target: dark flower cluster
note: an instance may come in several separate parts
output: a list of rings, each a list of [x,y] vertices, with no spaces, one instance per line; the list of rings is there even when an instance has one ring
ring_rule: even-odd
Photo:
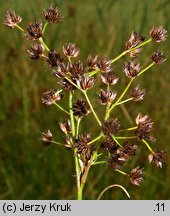
[[[135,185],[139,186],[143,180],[144,170],[138,166],[132,170],[129,174],[122,171],[129,160],[135,156],[140,142],[146,146],[150,152],[148,157],[149,163],[153,163],[158,167],[162,168],[163,163],[167,160],[165,151],[154,151],[148,142],[156,141],[152,134],[153,128],[153,122],[149,116],[139,113],[136,118],[136,123],[135,127],[123,129],[123,123],[119,120],[117,114],[114,119],[112,113],[116,107],[129,101],[136,102],[144,100],[145,91],[138,85],[129,92],[130,98],[125,98],[135,78],[140,76],[153,66],[164,63],[165,59],[165,54],[161,51],[155,51],[151,56],[151,64],[144,68],[140,64],[132,60],[125,62],[122,72],[128,79],[128,83],[123,92],[116,92],[114,88],[119,81],[119,77],[112,68],[112,64],[120,58],[127,54],[132,58],[137,58],[144,45],[153,41],[158,43],[166,40],[167,36],[167,31],[162,27],[153,27],[150,33],[150,38],[146,42],[144,36],[138,34],[133,30],[130,37],[125,43],[125,50],[117,57],[112,59],[102,56],[94,55],[90,54],[85,61],[75,59],[80,55],[80,49],[73,43],[68,43],[60,48],[49,48],[44,40],[44,35],[48,24],[57,24],[61,22],[63,18],[59,9],[51,6],[47,9],[45,9],[43,15],[46,22],[35,22],[28,25],[24,30],[18,25],[23,19],[12,10],[7,11],[5,17],[4,24],[9,27],[13,28],[15,27],[22,31],[27,39],[34,42],[27,51],[31,59],[44,59],[53,76],[55,77],[58,90],[52,89],[47,91],[42,94],[42,103],[48,105],[55,105],[63,112],[63,116],[67,115],[65,122],[60,122],[59,125],[61,130],[64,134],[63,146],[68,147],[73,150],[75,159],[77,184],[80,190],[84,186],[90,167],[98,163],[106,162],[110,168],[129,177],[130,182]],[[53,140],[53,136],[50,130],[43,132],[41,140],[44,146],[48,146],[52,143],[61,144]],[[96,110],[101,104],[105,109],[104,113],[100,113],[100,117]],[[91,124],[82,125],[85,118],[91,118]],[[64,94],[66,99],[65,103],[61,100]],[[97,137],[95,133],[100,133]],[[100,83],[100,87],[96,84]]]

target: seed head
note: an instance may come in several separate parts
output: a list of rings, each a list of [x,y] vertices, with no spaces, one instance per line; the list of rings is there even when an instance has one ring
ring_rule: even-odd
[[[42,103],[47,104],[45,105],[50,105],[57,101],[61,100],[62,99],[62,95],[60,94],[61,90],[58,91],[54,90],[49,90],[45,92],[42,94]]]
[[[27,50],[27,51],[29,54],[32,60],[33,59],[39,59],[42,55],[45,50],[44,46],[41,44],[35,44],[31,46],[30,50]]]
[[[131,171],[130,176],[130,180],[133,185],[140,186],[140,185],[143,181],[144,173],[144,168],[139,169],[141,168],[139,166],[135,168]]]
[[[53,50],[48,53],[48,57],[47,61],[49,68],[56,67],[61,63],[63,63],[64,60],[58,52],[54,50]]]
[[[111,152],[111,153],[116,151],[117,149],[117,145],[111,136],[107,136],[103,141],[101,145],[101,147],[103,151],[107,151]]]
[[[53,135],[52,134],[50,130],[46,131],[48,132],[43,132],[42,134],[42,138],[41,138],[43,146],[49,146],[51,143]]]
[[[144,99],[145,92],[142,88],[141,90],[139,84],[137,87],[132,90],[130,94],[133,99],[133,101],[138,102],[136,101],[140,101]]]
[[[150,34],[151,36],[153,41],[157,42],[157,43],[165,41],[168,36],[167,33],[166,28],[165,30],[162,26],[158,27],[155,27],[155,26],[151,29]]]
[[[141,69],[140,64],[138,64],[132,61],[128,62],[125,62],[124,68],[124,72],[125,74],[128,78],[132,78],[137,76],[140,70]]]
[[[100,99],[98,100],[100,104],[105,105],[109,103],[111,104],[115,99],[117,94],[114,92],[110,90],[105,91],[101,89],[99,94],[98,95]]]
[[[9,26],[7,27],[13,28],[19,23],[23,20],[22,19],[18,14],[17,16],[14,10],[9,10],[7,11],[6,12],[4,21],[4,25]]]
[[[67,66],[63,63],[59,63],[57,66],[56,70],[53,70],[53,75],[59,78],[64,78],[67,74],[69,70],[68,71],[68,66]]]
[[[106,58],[102,57],[104,58],[99,59],[97,65],[98,67],[101,71],[102,72],[106,73],[111,72],[112,68],[111,70],[111,61]]]
[[[101,75],[101,79],[104,84],[109,85],[114,85],[118,82],[119,78],[116,74],[110,73],[105,74]]]
[[[135,32],[133,30],[129,39],[125,44],[125,50],[129,50],[137,46],[142,43],[145,39],[145,37],[141,35],[139,35]],[[131,58],[133,58],[137,57],[139,52],[141,52],[141,50],[143,49],[139,48],[132,51],[129,51],[128,53]]]
[[[42,34],[43,25],[41,22],[40,24],[36,21],[35,23],[31,24],[29,24],[27,28],[27,32],[25,34],[26,38],[30,40],[36,40],[42,37],[43,33]]]
[[[67,121],[63,123],[59,123],[60,127],[60,128],[66,135],[71,134],[71,123],[68,119]]]
[[[69,65],[69,72],[74,75],[76,76],[80,74],[84,74],[85,70],[84,71],[83,63],[80,61],[75,61],[74,63],[70,64]]]
[[[59,83],[65,90],[73,92],[71,91],[73,91],[77,88],[76,87],[70,83],[67,79],[63,78],[65,79],[62,79]],[[76,83],[76,81],[74,77],[70,77],[69,79],[74,83]]]
[[[80,51],[80,50],[75,47],[75,44],[69,43],[64,46],[63,47],[63,52],[65,56],[70,57],[77,57],[79,55]]]
[[[152,61],[156,64],[162,64],[166,59],[164,53],[160,51],[155,51],[152,55],[151,57]]]
[[[93,87],[95,81],[94,77],[90,77],[84,74],[83,75],[79,75],[77,79],[76,80],[78,86],[83,90],[87,90]]]
[[[154,153],[149,155],[148,157],[149,163],[153,162],[153,163],[157,165],[155,166],[162,168],[162,164],[166,161],[166,156],[167,156],[165,152],[163,151],[158,151],[154,152]]]
[[[62,21],[63,21],[63,17],[61,17],[61,13],[59,9],[56,7],[57,8],[53,8],[51,5],[49,8],[45,10],[44,8],[44,16],[46,20],[50,23],[58,23]]]
[[[143,116],[141,115],[143,114],[139,113],[136,118],[136,123],[138,126],[137,130],[135,130],[135,134],[139,137],[138,138],[142,140],[142,139],[146,139],[153,142],[157,140],[152,136],[150,134],[151,131],[153,131],[153,123],[151,119],[148,115]]]
[[[74,116],[83,117],[85,115],[89,114],[91,112],[90,108],[88,104],[85,100],[81,99],[79,99],[74,103],[73,104],[73,108]]]
[[[87,65],[89,69],[89,71],[92,71],[98,69],[97,62],[98,64],[98,56],[96,55],[89,55],[87,59]]]
[[[112,119],[109,119],[103,123],[102,128],[103,133],[108,136],[109,136],[116,133],[118,131],[120,124],[119,120],[116,118]]]
[[[76,141],[75,146],[77,149],[77,153],[80,154],[81,160],[86,164],[90,159],[93,151],[93,147],[92,145],[88,145],[88,142],[92,141],[91,140],[91,135],[87,133],[85,133],[83,134],[78,136],[78,140]]]
[[[111,159],[108,160],[108,163],[109,167],[115,170],[120,169],[123,165],[125,162],[126,161],[120,160],[119,159],[119,155],[114,153],[113,155],[112,153]]]
[[[133,144],[125,143],[126,144],[122,147],[119,147],[116,151],[116,152],[119,156],[119,160],[125,161],[125,162],[131,158],[131,157],[135,155],[137,149],[137,145]]]

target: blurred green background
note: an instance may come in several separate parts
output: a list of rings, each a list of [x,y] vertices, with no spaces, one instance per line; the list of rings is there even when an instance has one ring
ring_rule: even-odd
[[[60,133],[58,122],[62,121],[63,117],[53,106],[48,107],[41,104],[41,93],[46,90],[57,86],[57,82],[43,61],[31,61],[26,51],[30,44],[23,38],[22,34],[15,29],[9,29],[1,24],[0,31],[0,93],[1,97],[0,102],[0,199],[75,199],[75,187],[74,164],[71,151],[52,145],[47,148],[42,148],[40,139],[42,131],[50,128],[56,140],[62,140],[64,135]],[[60,8],[65,20],[59,25],[50,25],[46,32],[45,39],[50,48],[56,48],[61,51],[62,45],[68,42],[74,42],[81,50],[80,59],[85,59],[89,53],[99,54],[113,58],[123,50],[124,43],[129,37],[132,30],[144,35],[148,38],[151,27],[162,25],[169,31],[170,27],[170,0],[164,0],[102,0],[71,0],[56,1],[40,0],[1,0],[0,14],[2,22],[6,10],[13,7],[23,18],[21,26],[25,27],[36,19],[39,21],[43,19],[42,10],[52,4]],[[144,67],[149,64],[152,52],[159,48],[165,51],[167,58],[165,64],[154,67],[137,81],[146,91],[145,100],[141,103],[125,105],[129,118],[120,108],[116,110],[118,116],[124,122],[124,126],[129,126],[129,122],[134,119],[139,111],[150,115],[155,122],[155,134],[157,139],[156,143],[151,144],[154,149],[166,150],[168,154],[167,164],[161,169],[147,163],[148,150],[141,144],[137,157],[133,159],[129,165],[129,170],[136,166],[140,165],[145,167],[145,182],[139,187],[132,186],[127,178],[111,171],[104,165],[95,166],[90,174],[84,193],[84,199],[95,199],[106,186],[116,183],[124,186],[130,194],[132,199],[170,199],[170,193],[170,117],[170,64],[169,60],[170,54],[169,37],[166,42],[159,44],[150,43],[145,48],[138,59]],[[114,69],[121,77],[117,90],[122,89],[128,81],[122,73],[123,62],[129,58],[125,57],[115,64]],[[103,199],[127,199],[124,193],[118,189],[113,189],[104,194]],[[86,121],[91,125],[90,131],[96,126],[91,124],[93,116],[89,116]]]

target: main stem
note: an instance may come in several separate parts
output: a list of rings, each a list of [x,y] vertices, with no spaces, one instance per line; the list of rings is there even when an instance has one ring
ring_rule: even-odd
[[[80,186],[80,171],[78,157],[77,153],[77,149],[75,147],[74,150],[74,156],[75,164],[76,174],[77,190],[77,199],[80,200],[82,199],[82,192]],[[71,91],[69,94],[69,104],[70,118],[71,124],[72,134],[73,140],[75,137],[75,125],[74,121],[73,108],[73,96]]]

